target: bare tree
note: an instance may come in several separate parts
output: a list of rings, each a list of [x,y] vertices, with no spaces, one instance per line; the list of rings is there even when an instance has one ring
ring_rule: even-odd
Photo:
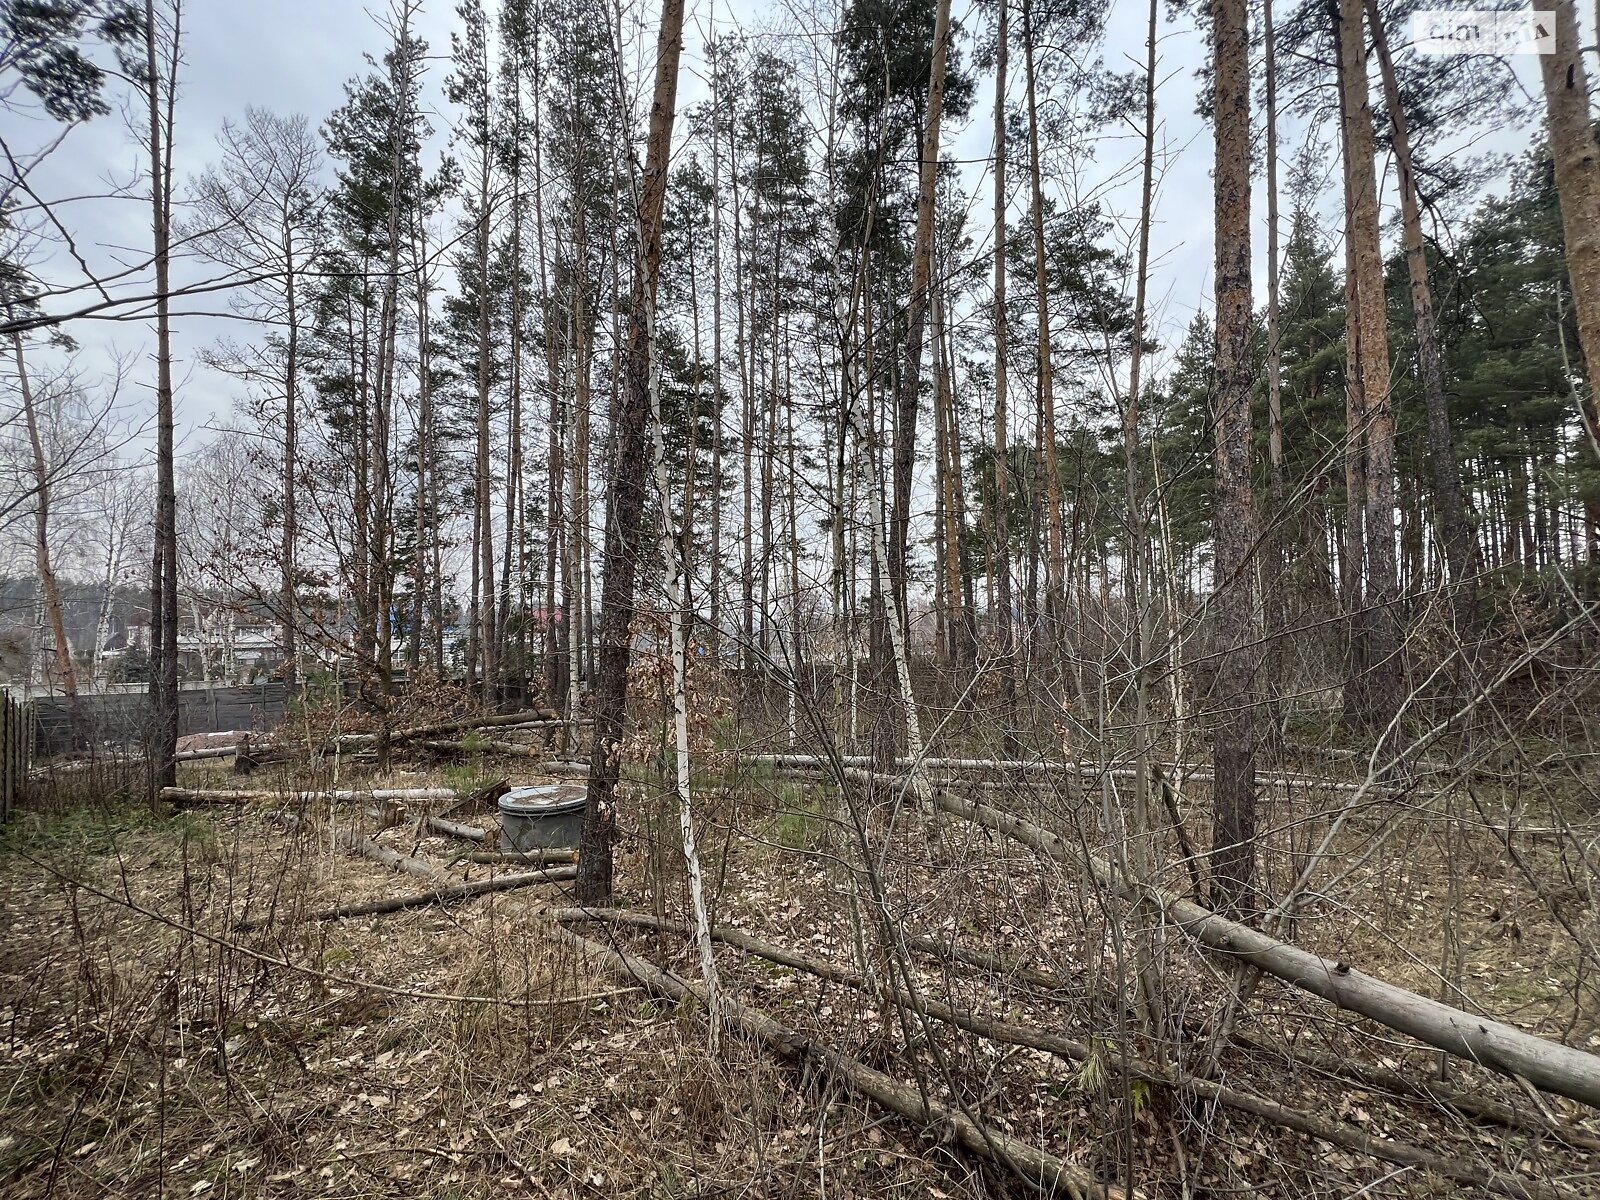
[[[31,455],[34,485],[34,538],[35,566],[52,635],[56,673],[71,706],[74,724],[81,728],[77,675],[63,617],[60,592],[51,558],[50,539],[51,471],[41,436],[37,402],[27,365],[21,332],[13,331],[11,338],[14,365]]]
[[[317,190],[324,170],[320,141],[302,115],[284,117],[248,107],[242,124],[226,123],[219,138],[222,157],[195,182],[192,199],[195,249],[212,260],[245,273],[256,281],[229,296],[233,311],[269,330],[263,346],[244,348],[223,344],[208,355],[212,364],[262,390],[261,402],[282,421],[278,612],[287,683],[298,678],[297,609],[297,514],[298,426],[306,297],[301,275],[316,271],[323,233]]]

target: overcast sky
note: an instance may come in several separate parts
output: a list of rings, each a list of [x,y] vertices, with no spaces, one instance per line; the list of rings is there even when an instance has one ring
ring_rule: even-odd
[[[303,114],[316,124],[343,101],[344,83],[367,70],[364,54],[380,52],[384,37],[366,7],[354,0],[189,0],[185,12],[184,59],[176,138],[178,176],[186,180],[215,156],[215,137],[222,124],[251,105]],[[1211,263],[1210,132],[1195,114],[1195,68],[1204,57],[1203,39],[1187,18],[1161,23],[1160,191],[1152,237],[1152,323],[1169,356],[1194,312],[1209,308]],[[95,196],[138,179],[141,151],[120,114],[74,129],[64,146],[35,177],[35,186],[48,197]],[[187,448],[198,445],[194,429],[227,416],[234,399],[231,382],[198,364],[198,350],[224,333],[246,337],[250,331],[220,319],[184,314],[175,321],[180,387],[176,402]],[[92,264],[141,257],[149,243],[148,207],[137,188],[125,199],[84,199],[61,208]],[[1058,189],[1096,197],[1118,218],[1130,246],[1137,209],[1137,137],[1127,128],[1098,138],[1092,163]],[[102,366],[118,354],[131,362],[136,385],[149,386],[149,326],[79,321],[72,332],[86,348],[84,363]],[[973,111],[963,128],[947,129],[945,152],[963,162],[968,187],[987,189],[993,78],[981,80]],[[1144,2],[1115,2],[1102,54],[1107,64],[1126,70],[1143,66]],[[424,6],[420,28],[435,57],[427,84],[430,103],[443,110],[440,88],[447,68],[454,3],[436,0]],[[714,13],[710,0],[691,0],[680,101],[683,108],[704,97],[699,50]],[[774,6],[722,0],[714,9],[719,28],[735,20],[757,41],[795,23]],[[1511,151],[1531,143],[1532,128],[1494,130],[1490,142]],[[433,154],[445,151],[451,115],[437,110]],[[954,13],[971,36],[985,21],[958,0]],[[1294,155],[1305,130],[1291,125],[1284,133],[1284,158]],[[1257,196],[1257,280],[1264,279],[1261,203]],[[987,235],[989,201],[980,197],[973,219],[978,232]],[[45,130],[7,130],[19,142]],[[1020,67],[1012,80],[1012,97],[1021,96]],[[1523,61],[1523,78],[1535,81],[1531,60]],[[632,50],[637,57],[649,43],[641,37]],[[58,253],[50,270],[68,268]],[[1338,163],[1326,161],[1331,180]]]

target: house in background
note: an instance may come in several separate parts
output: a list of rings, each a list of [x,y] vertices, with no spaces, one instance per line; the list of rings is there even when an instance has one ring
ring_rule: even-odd
[[[283,664],[280,628],[272,616],[249,602],[221,602],[193,597],[181,607],[177,642],[180,680],[220,685],[251,683],[270,678]],[[149,608],[141,608],[110,633],[102,652],[107,677],[129,674],[117,664],[134,659],[147,663],[152,642]]]

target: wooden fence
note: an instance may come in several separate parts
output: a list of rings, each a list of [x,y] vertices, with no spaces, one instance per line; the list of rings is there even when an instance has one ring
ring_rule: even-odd
[[[7,695],[0,695],[0,823],[9,820],[20,800],[27,780],[34,737],[34,720],[32,706],[18,701]]]

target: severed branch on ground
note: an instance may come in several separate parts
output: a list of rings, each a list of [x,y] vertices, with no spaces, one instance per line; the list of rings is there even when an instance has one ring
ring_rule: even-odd
[[[400,853],[347,829],[335,829],[332,834],[335,844],[401,872],[425,879],[435,879],[443,876],[443,871],[435,865]],[[310,823],[292,813],[280,811],[268,814],[268,820],[294,832],[310,829]]]
[[[1406,1142],[1371,1136],[1349,1126],[1205,1079],[1130,1057],[1099,1053],[1087,1043],[1056,1033],[958,1010],[938,1001],[873,984],[860,974],[763,941],[740,931],[718,926],[712,933],[716,940],[773,963],[846,986],[890,1004],[914,1008],[926,1016],[996,1042],[1041,1050],[1076,1063],[1098,1059],[1144,1082],[1225,1107],[1348,1150],[1398,1165],[1421,1168],[1445,1178],[1519,1200],[1563,1195],[1558,1190],[1507,1171],[1449,1158]],[[627,910],[567,908],[545,914],[558,921],[608,923],[690,936],[688,927],[679,922]],[[1562,1130],[1545,1124],[1540,1131],[1560,1137]]]
[[[1600,1057],[1525,1032],[1489,1017],[1468,1013],[1278,940],[1189,900],[1153,887],[1137,888],[1093,855],[1080,854],[1065,839],[1022,818],[940,788],[935,797],[936,808],[1007,836],[1058,861],[1086,866],[1097,882],[1134,901],[1158,905],[1169,921],[1200,945],[1232,962],[1254,966],[1286,983],[1446,1052],[1568,1098],[1600,1108]]]
[[[360,916],[388,914],[426,906],[446,904],[490,894],[537,885],[567,881],[576,877],[576,867],[558,867],[553,869],[498,877],[437,888],[421,893],[375,901],[349,904],[316,911],[301,917],[302,921],[331,921]],[[240,932],[261,928],[273,923],[271,917],[241,921],[233,927]]]
[[[576,863],[578,851],[563,849],[521,851],[472,851],[463,853],[451,860],[451,864],[462,861],[478,864],[550,865]]]
[[[730,997],[721,998],[721,1016],[726,1025],[760,1041],[783,1057],[819,1067],[855,1092],[912,1121],[934,1126],[969,1152],[1013,1172],[1033,1184],[1074,1200],[1120,1200],[1127,1195],[1119,1186],[1100,1182],[1088,1171],[1025,1142],[922,1097],[918,1090],[784,1025]],[[558,937],[609,967],[618,978],[641,984],[648,990],[675,1002],[690,998],[705,1004],[703,988],[633,955],[590,941],[558,924],[553,927]]]

